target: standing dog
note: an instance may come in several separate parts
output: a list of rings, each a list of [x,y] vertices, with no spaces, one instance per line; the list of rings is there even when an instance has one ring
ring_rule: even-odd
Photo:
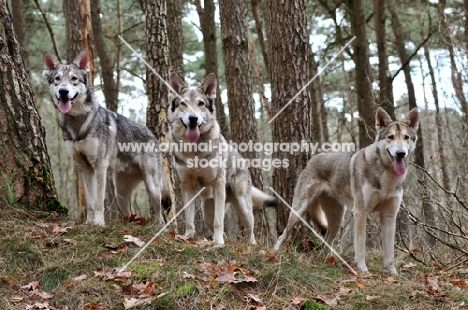
[[[207,187],[201,194],[203,205],[204,222],[213,233],[213,242],[220,246],[224,245],[224,228],[225,202],[231,202],[238,214],[248,234],[250,244],[256,244],[254,233],[254,219],[252,207],[252,198],[259,206],[277,206],[277,200],[252,186],[248,167],[238,164],[242,157],[235,149],[228,145],[221,133],[216,117],[214,102],[216,95],[217,80],[214,74],[208,75],[199,87],[192,90],[173,72],[170,78],[170,85],[177,94],[171,92],[169,96],[170,106],[168,119],[170,126],[170,142],[187,146],[192,145],[191,149],[173,151],[173,158],[174,166],[180,179],[184,204],[187,204],[202,187]],[[195,233],[194,219],[195,207],[193,202],[186,208],[186,228],[185,235],[193,237]],[[209,165],[202,165],[203,160]]]
[[[325,241],[331,246],[341,226],[346,207],[353,205],[355,261],[359,270],[363,272],[368,272],[365,261],[366,223],[367,215],[371,212],[379,212],[382,227],[384,260],[385,267],[393,274],[397,273],[394,264],[394,245],[396,216],[403,196],[403,183],[406,177],[409,159],[416,146],[419,118],[418,109],[412,109],[404,121],[392,121],[390,117],[382,108],[378,108],[376,115],[376,128],[377,134],[375,142],[354,154],[350,153],[324,153],[313,156],[299,178],[295,190],[292,208],[302,217],[307,211],[315,224],[320,227],[327,227]],[[291,211],[287,226],[273,248],[277,251],[286,239],[291,229],[299,220]]]
[[[87,210],[87,224],[104,225],[104,204],[107,172],[112,173],[112,178],[119,207],[128,216],[131,212],[131,196],[134,189],[141,181],[145,182],[150,204],[153,208],[156,221],[163,224],[161,205],[166,209],[170,208],[171,202],[166,178],[162,168],[162,154],[158,152],[147,152],[139,150],[120,151],[120,143],[145,143],[152,144],[158,151],[158,142],[148,128],[136,123],[121,115],[102,107],[99,103],[87,80],[88,64],[88,52],[84,49],[76,58],[72,64],[60,64],[56,56],[46,50],[44,54],[44,72],[48,80],[50,93],[53,103],[59,112],[58,118],[67,151],[72,158],[83,182],[86,195]]]

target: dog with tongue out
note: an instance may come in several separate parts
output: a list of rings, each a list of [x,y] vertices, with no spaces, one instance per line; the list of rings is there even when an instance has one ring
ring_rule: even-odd
[[[364,272],[368,271],[365,260],[366,232],[366,222],[368,215],[372,212],[380,213],[384,258],[384,266],[393,274],[397,274],[394,262],[394,246],[396,217],[403,195],[403,185],[407,174],[410,157],[415,150],[419,123],[419,114],[416,108],[412,109],[403,121],[392,120],[388,113],[379,107],[375,113],[376,135],[375,142],[354,153],[322,153],[313,156],[299,177],[295,190],[292,208],[297,212],[291,212],[287,225],[273,249],[278,250],[286,240],[291,230],[299,220],[297,214],[304,218],[307,212],[314,223],[324,233],[325,241],[332,246],[341,227],[346,207],[353,208],[355,261],[359,271]],[[326,247],[324,252],[330,254],[330,248]]]
[[[171,148],[174,168],[180,180],[180,186],[184,205],[188,204],[185,214],[186,218],[185,236],[194,238],[195,232],[195,226],[194,222],[195,206],[192,198],[201,190],[200,196],[203,210],[204,222],[213,233],[213,242],[215,246],[224,246],[224,227],[225,205],[226,201],[232,203],[240,218],[250,244],[255,244],[253,206],[260,207],[276,207],[278,203],[276,199],[252,186],[248,166],[244,164],[242,156],[231,146],[227,142],[221,133],[216,117],[214,102],[216,97],[217,81],[215,74],[209,74],[199,86],[191,90],[177,74],[172,73],[170,80],[171,90],[169,96],[168,120],[170,129],[169,137],[171,142],[177,145],[176,151]],[[276,231],[275,227],[268,227],[271,232]],[[275,223],[269,220],[268,225]],[[276,234],[270,236],[276,239]]]

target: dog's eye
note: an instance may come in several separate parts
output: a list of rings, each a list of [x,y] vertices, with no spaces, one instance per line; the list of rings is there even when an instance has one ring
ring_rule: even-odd
[[[205,102],[204,101],[200,101],[199,100],[198,105],[201,106],[205,105]]]
[[[405,135],[404,138],[405,140],[409,140],[410,139],[409,135]]]
[[[72,78],[71,76],[71,81],[75,82],[76,80],[77,82],[78,78],[74,76]]]
[[[387,139],[392,140],[394,140],[394,135],[391,135],[387,136]]]
[[[187,106],[186,102],[184,101],[180,101],[180,105],[183,106]]]
[[[60,81],[61,77],[60,79],[60,76],[55,76],[54,80],[56,81]]]

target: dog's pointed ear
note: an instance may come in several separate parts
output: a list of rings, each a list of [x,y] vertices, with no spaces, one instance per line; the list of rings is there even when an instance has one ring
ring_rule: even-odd
[[[83,49],[76,57],[73,62],[79,69],[87,72],[88,70],[89,72],[89,65],[88,67],[89,61],[89,56],[88,51],[87,49]]]
[[[174,72],[172,72],[170,76],[169,83],[170,85],[173,89],[175,91],[179,94],[180,94],[183,88],[187,86],[186,85],[183,79],[182,79]],[[169,93],[172,94],[171,90]]]
[[[407,117],[405,118],[404,122],[411,128],[416,131],[418,130],[419,124],[419,113],[417,108],[413,108],[409,113]]]
[[[215,99],[216,97],[217,80],[215,74],[211,73],[205,78],[205,79],[200,87],[203,91],[206,96],[212,99]]]
[[[383,108],[379,107],[376,112],[376,117],[375,115],[376,123],[376,129],[378,133],[381,129],[382,129],[388,126],[388,124],[392,123],[393,122],[390,116],[389,115]]]
[[[50,74],[60,63],[58,59],[55,55],[48,51],[44,51],[43,55],[44,63],[44,74],[48,76],[50,75]]]

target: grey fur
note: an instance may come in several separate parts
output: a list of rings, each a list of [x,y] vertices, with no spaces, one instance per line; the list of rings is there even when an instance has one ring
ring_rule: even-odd
[[[216,78],[214,74],[208,75],[199,87],[191,90],[174,72],[170,78],[170,84],[177,94],[171,93],[169,97],[171,104],[168,117],[170,128],[170,141],[188,143],[188,131],[193,130],[200,133],[195,143],[210,143],[214,147],[206,152],[199,150],[183,152],[173,152],[174,166],[181,181],[181,187],[184,203],[188,202],[203,186],[207,187],[201,194],[203,205],[204,222],[213,233],[213,242],[220,246],[224,245],[223,233],[224,229],[225,202],[231,202],[238,214],[248,234],[249,242],[255,245],[254,228],[254,221],[252,200],[260,207],[277,205],[277,200],[252,186],[249,172],[247,168],[234,165],[233,159],[242,159],[241,155],[232,147],[219,153],[219,145],[228,144],[222,135],[216,117],[213,101],[216,97]],[[209,167],[203,168],[190,167],[190,163],[196,157],[209,160],[224,161],[226,166]],[[192,203],[186,210],[186,225],[185,234],[192,237],[195,233],[194,216],[194,204]],[[276,228],[269,226],[272,235],[276,241]]]
[[[403,194],[403,183],[406,177],[410,157],[416,146],[419,117],[417,109],[412,109],[404,121],[394,122],[384,110],[379,108],[376,113],[376,124],[377,134],[375,142],[353,154],[349,153],[324,153],[313,156],[300,176],[295,189],[292,207],[299,215],[304,216],[308,211],[314,223],[322,228],[326,228],[325,241],[332,246],[336,236],[341,226],[346,207],[353,206],[354,224],[355,230],[354,234],[355,260],[358,269],[363,272],[368,271],[365,261],[366,218],[370,212],[379,212],[381,217],[385,267],[393,274],[397,273],[394,264],[394,255],[395,221]],[[299,220],[291,211],[287,226],[273,249],[278,250],[286,240],[291,229]]]
[[[44,72],[49,83],[49,88],[52,100],[58,111],[58,118],[66,148],[74,163],[82,179],[85,188],[87,208],[87,224],[104,225],[104,203],[106,183],[106,174],[111,173],[119,208],[126,215],[131,215],[131,196],[133,191],[140,182],[144,180],[150,203],[153,208],[155,220],[159,223],[163,223],[161,205],[166,209],[170,208],[171,202],[167,181],[162,167],[163,163],[162,154],[158,152],[147,152],[143,151],[125,152],[119,150],[119,143],[153,143],[156,147],[159,143],[147,127],[136,123],[121,115],[105,108],[100,105],[91,87],[87,82],[88,60],[88,52],[84,49],[75,59],[72,64],[60,64],[56,56],[46,50],[44,54]]]

